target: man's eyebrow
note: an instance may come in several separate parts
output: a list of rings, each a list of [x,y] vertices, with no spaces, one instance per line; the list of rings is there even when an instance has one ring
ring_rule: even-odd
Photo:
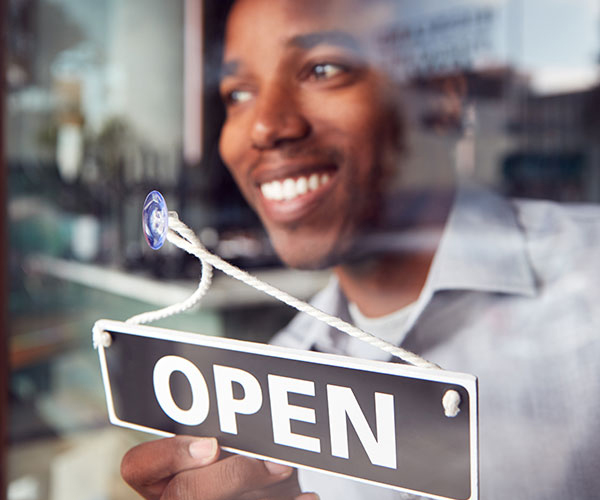
[[[286,43],[287,46],[303,48],[305,50],[309,50],[319,45],[325,44],[343,47],[359,53],[363,50],[358,40],[350,34],[342,31],[322,31],[296,35],[289,39]],[[220,73],[220,80],[230,76],[234,76],[238,73],[240,66],[240,61],[236,59],[222,63]]]
[[[304,34],[296,35],[289,39],[287,43],[288,46],[293,46],[308,50],[322,44],[334,45],[344,47],[356,52],[362,52],[362,48],[358,40],[350,34],[342,31],[324,31],[320,32],[313,32]]]

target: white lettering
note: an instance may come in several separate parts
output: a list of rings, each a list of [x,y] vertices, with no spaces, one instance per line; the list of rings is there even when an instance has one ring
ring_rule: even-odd
[[[347,459],[349,458],[348,442],[347,416],[354,428],[370,460],[373,464],[395,469],[397,464],[394,407],[393,395],[375,392],[375,404],[377,440],[374,436],[352,390],[346,387],[331,385],[327,385],[327,391],[331,444],[332,455]]]
[[[209,410],[209,394],[205,379],[197,367],[190,361],[178,356],[168,355],[158,360],[153,370],[153,381],[156,398],[163,411],[172,419],[182,424],[192,426],[201,424],[207,417]],[[172,395],[170,385],[170,377],[175,370],[181,372],[188,380],[192,394],[192,406],[186,410],[179,407],[175,402]]]
[[[319,439],[294,433],[291,430],[290,420],[295,420],[316,424],[316,414],[314,409],[289,404],[288,393],[293,393],[314,396],[315,392],[314,382],[305,380],[268,374],[268,380],[274,440],[276,443],[319,453],[321,448]]]
[[[243,414],[252,414],[257,412],[262,406],[262,389],[257,379],[249,373],[240,369],[216,365],[215,364],[213,368],[215,381],[215,388],[217,396],[217,404],[219,416],[220,427],[222,431],[232,434],[238,434],[236,417],[236,413]],[[233,393],[233,381],[238,383],[244,388],[244,397],[240,399],[235,399]]]

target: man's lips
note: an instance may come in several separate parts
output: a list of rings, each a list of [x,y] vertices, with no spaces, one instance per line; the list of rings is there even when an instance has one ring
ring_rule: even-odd
[[[287,222],[295,220],[303,216],[315,207],[331,188],[336,177],[337,169],[334,165],[313,166],[301,168],[286,168],[266,171],[259,177],[256,185],[260,193],[259,197],[266,215],[273,220],[281,222]]]

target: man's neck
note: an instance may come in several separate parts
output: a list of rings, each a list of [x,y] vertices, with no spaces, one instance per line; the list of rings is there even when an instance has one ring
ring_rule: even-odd
[[[401,231],[397,238],[386,238],[394,248],[383,248],[381,253],[376,253],[377,243],[368,257],[342,264],[334,268],[342,290],[349,302],[355,303],[361,312],[368,317],[377,317],[389,314],[417,300],[425,284],[450,211],[454,195],[453,191],[444,191],[420,198],[421,204],[418,212],[420,219]]]
[[[433,260],[434,252],[425,252],[412,254],[390,254],[347,265],[338,266],[334,270],[338,278],[342,290],[349,302],[355,303],[362,314],[368,317],[377,317],[389,314],[417,300],[425,284],[430,267]]]

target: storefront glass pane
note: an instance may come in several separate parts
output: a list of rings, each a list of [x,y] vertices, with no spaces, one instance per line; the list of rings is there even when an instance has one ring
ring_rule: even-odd
[[[320,2],[320,23],[344,24],[351,38],[295,39],[295,56],[277,60],[282,45],[270,39],[288,17],[263,0],[244,0],[257,15],[260,29],[249,44],[242,24],[224,45],[249,66],[245,74],[237,63],[223,68],[223,31],[231,0],[8,0],[5,139],[8,184],[10,353],[9,500],[84,500],[140,498],[120,479],[119,464],[128,448],[153,436],[109,425],[98,356],[92,345],[92,325],[100,318],[120,320],[183,300],[196,290],[202,267],[197,259],[169,244],[155,252],[144,243],[140,213],[145,196],[156,188],[209,250],[304,301],[340,281],[344,310],[331,310],[367,329],[379,329],[374,319],[419,302],[450,208],[461,192],[484,192],[505,200],[524,229],[531,280],[492,286],[484,280],[491,269],[514,264],[514,260],[492,261],[502,234],[495,221],[474,223],[471,248],[481,246],[483,257],[476,284],[461,280],[473,270],[462,261],[454,265],[457,278],[435,290],[437,313],[480,307],[482,321],[472,323],[486,332],[507,332],[506,344],[497,336],[476,338],[461,321],[446,323],[463,358],[437,346],[436,327],[420,314],[410,335],[391,339],[453,370],[472,372],[486,382],[501,380],[508,359],[523,376],[534,377],[528,367],[565,363],[556,353],[572,354],[571,380],[557,369],[544,387],[531,385],[495,421],[487,412],[494,401],[487,395],[482,402],[482,471],[509,459],[489,451],[491,421],[506,432],[528,433],[509,417],[513,410],[550,428],[565,426],[569,437],[538,452],[564,457],[530,476],[541,483],[551,469],[557,492],[592,491],[590,467],[581,465],[580,491],[572,485],[578,460],[598,465],[599,454],[586,448],[592,412],[577,423],[537,401],[554,385],[567,393],[578,386],[583,400],[592,392],[585,380],[600,379],[586,356],[598,351],[600,341],[585,332],[600,327],[595,299],[600,295],[575,260],[589,259],[598,240],[600,189],[600,3],[590,0],[400,0]],[[211,288],[198,308],[154,323],[159,327],[266,343],[295,317],[296,310],[217,271]],[[524,296],[553,277],[565,274],[557,289],[573,291],[569,297],[538,297],[531,307],[519,304],[509,317],[498,304],[519,287]],[[357,344],[330,337],[299,347],[373,358]],[[556,335],[536,330],[525,318],[541,322],[557,326]],[[393,270],[408,255],[418,257],[404,274]],[[513,484],[528,499],[533,487],[526,478]],[[296,19],[313,20],[310,7],[297,7]],[[482,214],[492,206],[477,196],[474,213]],[[249,110],[270,90],[274,99]],[[579,227],[586,217],[590,228],[579,235]],[[268,29],[263,20],[283,16]],[[375,266],[380,274],[363,281]],[[571,344],[558,340],[570,332]],[[390,267],[380,267],[382,254]],[[517,329],[528,335],[511,337]]]

